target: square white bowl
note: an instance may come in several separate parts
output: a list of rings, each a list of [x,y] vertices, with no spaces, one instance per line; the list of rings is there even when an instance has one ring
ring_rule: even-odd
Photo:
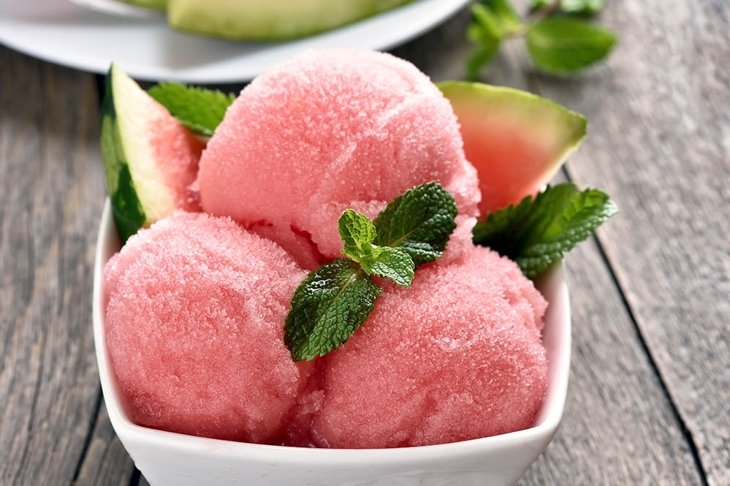
[[[108,199],[103,209],[95,257],[93,300],[93,323],[96,353],[104,399],[112,426],[137,466],[152,486],[220,485],[273,486],[307,485],[320,486],[383,486],[408,485],[435,486],[504,485],[514,483],[547,446],[556,432],[562,416],[567,392],[571,347],[569,296],[562,266],[556,266],[539,279],[537,285],[549,303],[545,319],[543,338],[547,352],[549,371],[547,396],[532,428],[496,436],[446,444],[408,448],[351,450],[343,449],[314,449],[252,444],[203,438],[158,430],[135,425],[126,414],[118,387],[111,370],[105,341],[103,303],[103,268],[108,259],[120,249]]]

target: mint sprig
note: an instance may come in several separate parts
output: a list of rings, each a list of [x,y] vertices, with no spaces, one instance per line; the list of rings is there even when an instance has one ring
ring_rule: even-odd
[[[535,65],[546,72],[556,74],[568,74],[582,70],[605,58],[616,43],[616,36],[612,31],[576,18],[546,18],[536,23],[527,30],[526,40],[528,52]]]
[[[571,74],[589,67],[606,58],[616,43],[617,37],[611,30],[591,23],[589,19],[603,8],[603,0],[531,0],[529,15],[523,18],[518,16],[508,0],[482,0],[472,5],[472,21],[467,30],[467,37],[475,46],[466,66],[468,80],[476,80],[482,68],[497,55],[500,45],[508,39],[525,37],[528,54],[535,65],[544,72],[555,74]]]
[[[373,242],[376,236],[376,229],[374,224],[365,216],[351,209],[348,209],[343,212],[338,221],[339,232],[344,244],[342,252],[350,258],[358,262],[364,257],[371,255],[373,251]]]
[[[430,182],[411,189],[391,202],[378,216],[374,222],[378,232],[374,242],[378,245],[400,248],[410,255],[416,266],[433,261],[441,257],[450,236],[456,226],[455,219],[458,213],[455,201],[449,192],[438,183]]]
[[[319,268],[307,276],[294,293],[285,324],[284,340],[295,361],[308,360],[325,355],[346,342],[368,317],[382,288],[373,280],[373,276],[388,278],[400,286],[410,287],[417,264],[433,261],[441,256],[454,229],[457,210],[453,197],[438,183],[428,183],[409,190],[389,204],[374,221],[351,209],[344,211],[337,224],[343,243],[343,252],[349,259],[338,259]]]
[[[389,279],[398,285],[404,287],[410,287],[414,277],[415,269],[415,265],[411,257],[406,252],[399,248],[381,247],[377,247],[377,251],[371,258],[367,258],[360,262],[364,271],[369,274]]]
[[[286,319],[284,340],[295,361],[310,360],[328,353],[348,340],[362,324],[373,309],[376,299],[382,290],[370,277],[363,273],[355,262],[343,259],[338,259],[317,269],[302,282],[293,295],[290,311]]]
[[[343,253],[354,261],[360,264],[365,273],[390,279],[397,284],[404,287],[410,287],[414,275],[415,265],[410,255],[400,248],[396,248],[376,245],[373,243],[376,237],[376,227],[367,217],[349,208],[341,216],[339,220],[339,231],[344,243]]]
[[[541,274],[552,264],[562,259],[564,255],[579,243],[585,240],[604,222],[619,211],[608,195],[597,189],[590,189],[580,192],[572,182],[549,187],[535,198],[527,196],[520,203],[488,214],[485,220],[477,223],[473,231],[473,239],[475,244],[486,246],[515,261],[527,277],[532,278]]]
[[[156,101],[162,105],[185,126],[195,133],[208,137],[212,136],[215,130],[222,121],[227,109],[235,99],[234,94],[227,94],[220,91],[196,87],[192,87],[179,83],[166,82],[151,87],[148,92]]]

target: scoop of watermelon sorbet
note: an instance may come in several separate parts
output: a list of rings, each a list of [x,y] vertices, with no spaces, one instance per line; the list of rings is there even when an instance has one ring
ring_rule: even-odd
[[[546,306],[545,300],[514,263],[485,248],[473,248],[459,260],[451,263],[425,266],[419,269],[411,289],[389,287],[380,296],[374,311],[365,323],[347,343],[324,358],[317,380],[321,385],[302,396],[289,433],[289,443],[339,448],[376,448],[438,444],[496,435],[531,427],[548,388],[545,350],[541,340],[542,319]]]
[[[306,381],[310,370],[310,363],[295,364],[283,342],[283,324],[293,292],[305,274],[285,251],[274,243],[246,231],[228,218],[216,218],[203,214],[177,213],[131,238],[105,268],[105,333],[112,367],[132,419],[136,424],[177,432],[207,437],[264,443],[280,442],[286,419]]]
[[[465,158],[457,120],[449,103],[427,77],[411,64],[387,54],[361,50],[322,50],[306,52],[282,63],[256,78],[242,93],[230,108],[202,156],[198,181],[204,210],[213,214],[230,216],[248,225],[264,223],[309,235],[324,257],[338,257],[342,244],[335,223],[344,209],[353,208],[373,218],[393,199],[410,187],[430,181],[438,181],[455,196],[461,215],[476,216],[480,196],[476,171]]]

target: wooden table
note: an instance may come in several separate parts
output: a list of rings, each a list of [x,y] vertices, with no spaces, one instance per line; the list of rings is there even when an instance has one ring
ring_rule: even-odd
[[[601,186],[619,202],[622,212],[568,258],[574,329],[571,385],[564,421],[554,442],[523,479],[523,484],[730,484],[730,350],[728,344],[730,313],[730,4],[724,0],[623,0],[610,2],[601,19],[618,31],[622,42],[607,64],[572,79],[548,78],[532,71],[519,44],[510,45],[485,73],[486,81],[528,89],[556,100],[587,115],[591,122],[590,137],[560,176],[587,186]],[[103,404],[94,355],[91,321],[92,257],[104,192],[98,145],[99,77],[44,63],[0,46],[0,485],[80,484],[146,484],[111,429]],[[440,28],[395,51],[438,80],[460,78],[469,47],[462,38],[469,15],[463,12]]]

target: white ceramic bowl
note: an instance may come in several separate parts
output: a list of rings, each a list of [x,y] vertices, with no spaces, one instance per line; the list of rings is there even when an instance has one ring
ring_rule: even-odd
[[[546,399],[532,428],[502,435],[448,444],[408,448],[357,450],[312,449],[252,444],[202,438],[141,427],[131,422],[120,399],[119,389],[111,371],[104,333],[102,290],[104,264],[120,247],[107,199],[103,212],[97,244],[94,273],[93,320],[96,351],[103,394],[112,425],[124,446],[147,480],[154,486],[216,485],[277,486],[303,485],[330,486],[420,485],[427,486],[458,485],[501,485],[514,483],[547,446],[553,437],[561,419],[567,392],[571,344],[569,298],[562,267],[556,267],[545,275],[538,284],[549,303],[545,321],[544,338],[549,364],[549,385]]]

